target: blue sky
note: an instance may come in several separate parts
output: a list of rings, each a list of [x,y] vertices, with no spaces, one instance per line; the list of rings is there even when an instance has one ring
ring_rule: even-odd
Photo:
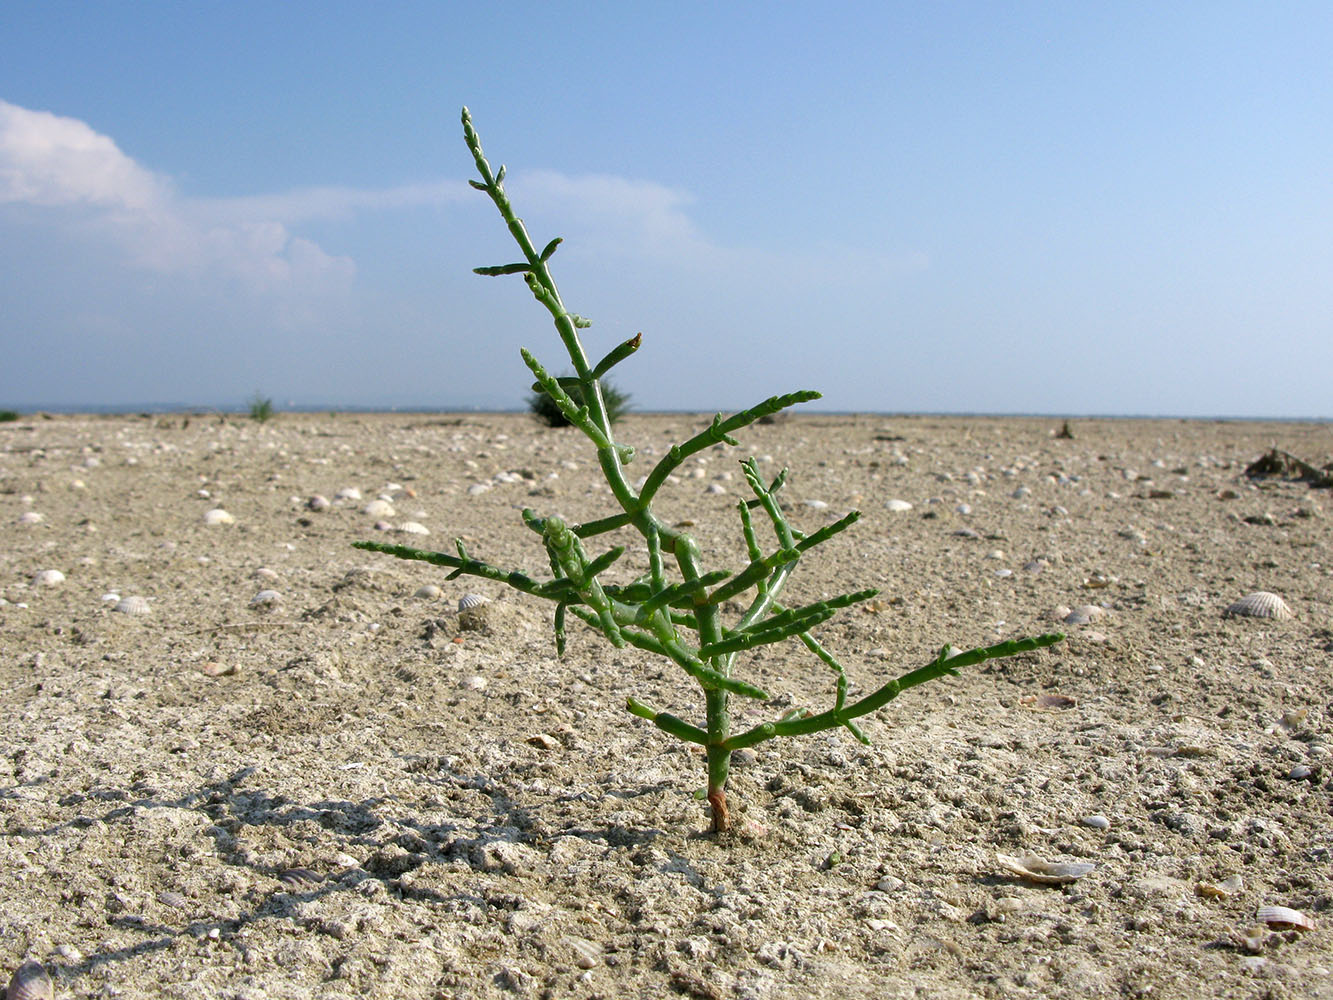
[[[1333,416],[1333,7],[1325,3],[896,3],[740,4],[8,2],[0,18],[0,408],[148,404],[241,407],[258,391],[282,406],[519,408],[530,379],[517,354],[526,345],[555,370],[567,369],[547,317],[516,278],[478,278],[470,267],[515,259],[490,202],[465,186],[471,170],[457,117],[469,105],[492,161],[509,165],[508,190],[537,241],[566,237],[552,264],[568,307],[594,320],[584,338],[591,356],[642,330],[645,345],[613,378],[644,409],[733,409],[797,387],[823,391],[818,408],[849,411]]]

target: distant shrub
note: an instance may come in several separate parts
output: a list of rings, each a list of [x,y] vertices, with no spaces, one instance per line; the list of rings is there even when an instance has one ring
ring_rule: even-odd
[[[535,392],[528,397],[527,403],[530,411],[536,419],[550,427],[559,427],[570,426],[570,422],[551,397],[544,392]],[[619,422],[630,407],[630,396],[616,388],[603,379],[601,383],[602,395],[608,418],[612,424]],[[584,406],[584,401],[581,387],[576,384],[561,383],[576,406]]]
[[[265,422],[274,417],[276,414],[271,397],[262,397],[257,392],[249,405],[249,417],[257,422]]]
[[[0,410],[0,423],[7,422],[13,422],[19,420],[21,415],[17,411],[9,410]]]

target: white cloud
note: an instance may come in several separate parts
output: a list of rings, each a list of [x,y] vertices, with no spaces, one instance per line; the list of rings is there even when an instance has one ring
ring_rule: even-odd
[[[44,206],[87,205],[133,213],[154,212],[171,198],[170,185],[126,156],[111,139],[98,133],[83,122],[40,111],[31,111],[0,100],[0,202],[21,202]]]
[[[239,203],[227,212],[217,210],[220,203],[182,197],[170,181],[137,163],[108,138],[81,121],[0,101],[0,204],[23,204],[62,211],[86,237],[107,242],[130,265],[162,274],[244,281],[257,291],[277,291],[351,279],[355,269],[350,258],[329,254],[317,245],[290,232],[284,222],[262,212],[264,205]]]

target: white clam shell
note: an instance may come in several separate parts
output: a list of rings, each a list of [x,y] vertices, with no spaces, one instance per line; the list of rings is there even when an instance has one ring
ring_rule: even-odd
[[[889,511],[898,512],[904,512],[912,510],[913,506],[910,502],[897,498],[886,501],[885,506]]]
[[[1271,926],[1281,929],[1293,929],[1314,930],[1316,925],[1313,920],[1300,911],[1283,906],[1265,906],[1259,908],[1257,914],[1259,920]]]
[[[1066,884],[1084,876],[1094,870],[1095,865],[1088,863],[1051,863],[1035,856],[1013,857],[997,853],[996,857],[1001,867],[1013,874],[1041,884]]]
[[[402,533],[420,535],[430,535],[429,529],[417,522],[411,521],[401,523],[397,530]]]
[[[369,502],[363,509],[363,513],[368,516],[379,518],[384,518],[394,516],[395,511],[392,505],[388,501],[378,498]]]
[[[230,513],[221,508],[214,508],[205,512],[203,519],[205,524],[212,526],[233,524],[236,520]]]
[[[335,495],[335,499],[349,501],[358,501],[362,499],[362,495],[359,489],[352,487],[346,487],[339,490]]]
[[[467,594],[460,599],[458,605],[458,612],[463,612],[474,609],[482,605],[489,603],[489,598],[483,595],[477,594]]]
[[[1085,605],[1072,609],[1062,620],[1067,624],[1087,624],[1098,621],[1106,616],[1106,610],[1096,605]]]
[[[1279,595],[1269,592],[1260,591],[1246,595],[1228,606],[1223,615],[1228,617],[1239,616],[1248,617],[1271,618],[1284,620],[1295,618],[1294,612]]]
[[[35,524],[40,523],[44,520],[43,515],[35,511],[25,511],[18,517],[18,523],[23,524]]]
[[[54,986],[50,975],[40,963],[30,960],[22,965],[13,973],[5,995],[8,1000],[54,1000]]]
[[[274,607],[281,603],[283,599],[281,595],[278,591],[270,589],[264,589],[255,594],[249,601],[249,606],[253,608],[269,608]]]
[[[434,584],[427,584],[422,586],[415,592],[413,596],[420,599],[429,600],[435,600],[442,596],[442,591],[440,587]]]
[[[32,577],[31,584],[34,586],[57,586],[65,581],[65,576],[61,571],[53,569],[46,569],[38,572]]]
[[[117,612],[134,615],[144,615],[150,613],[151,609],[148,602],[144,597],[137,595],[131,595],[122,598],[116,603],[112,610]]]

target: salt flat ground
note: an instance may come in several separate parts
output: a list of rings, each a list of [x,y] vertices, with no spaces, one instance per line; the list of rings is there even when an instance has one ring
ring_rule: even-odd
[[[915,689],[864,722],[869,748],[842,732],[762,745],[737,756],[729,793],[740,834],[707,835],[701,755],[625,712],[627,695],[697,721],[702,700],[693,682],[636,649],[616,650],[575,622],[565,660],[555,658],[548,604],[491,583],[352,549],[355,539],[387,539],[450,551],[460,535],[474,557],[544,576],[547,561],[519,509],[589,521],[616,509],[585,440],[514,415],[281,415],[267,424],[215,416],[58,417],[0,424],[0,964],[43,961],[63,997],[353,998],[552,997],[1331,997],[1333,568],[1328,492],[1297,482],[1247,480],[1244,467],[1274,445],[1321,464],[1333,454],[1333,428],[1317,425],[1128,420],[1074,420],[1072,441],[1051,436],[1059,420],[808,415],[742,432],[742,447],[706,450],[661,495],[663,516],[691,522],[709,567],[743,566],[738,459],[754,454],[768,473],[791,466],[785,498],[794,525],[807,533],[858,507],[862,521],[801,561],[787,595],[792,605],[871,585],[883,593],[817,629],[862,693],[954,646],[1062,629],[1066,642]],[[771,694],[769,703],[736,702],[736,726],[832,703],[831,671],[794,642],[741,657],[736,671]],[[708,418],[633,415],[619,429],[643,470]],[[1006,870],[1001,855],[1096,866],[1068,885],[1040,885]],[[1294,619],[1223,617],[1226,606],[1254,590],[1280,594]],[[1303,911],[1315,930],[1258,927],[1257,909],[1274,904]],[[469,629],[455,610],[468,592],[492,599]],[[144,598],[147,614],[117,613],[113,596]],[[626,580],[644,551],[627,535]],[[382,493],[394,512],[363,512]],[[1059,621],[1086,605],[1087,625]]]

